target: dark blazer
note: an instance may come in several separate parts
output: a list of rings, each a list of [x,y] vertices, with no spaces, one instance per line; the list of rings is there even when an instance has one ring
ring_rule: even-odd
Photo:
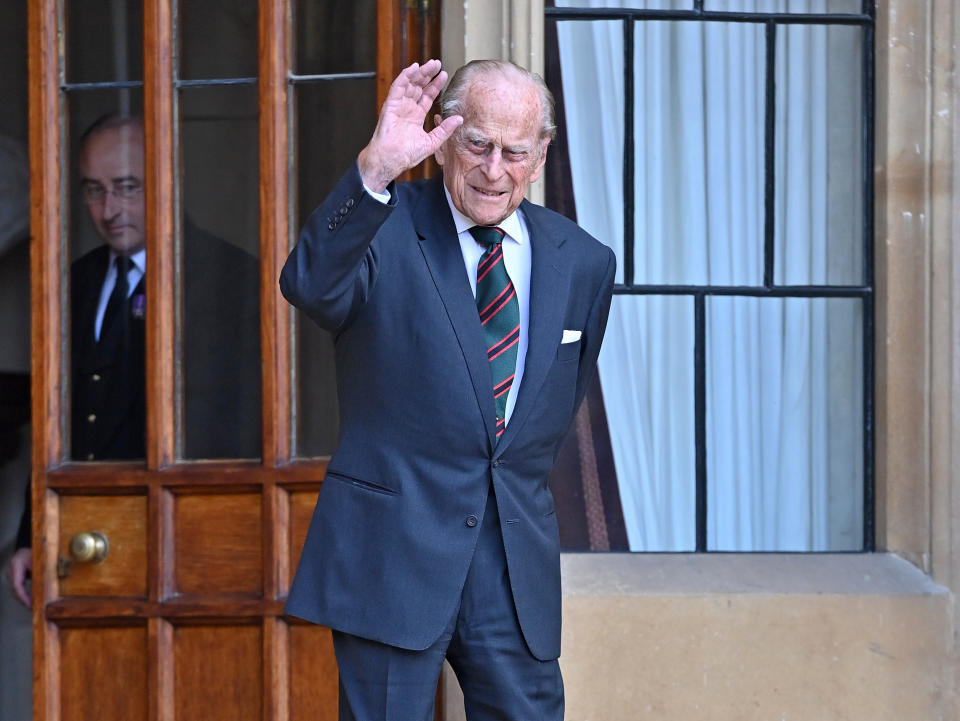
[[[258,457],[260,453],[259,271],[256,260],[239,248],[200,229],[188,221],[185,226],[183,351],[182,362],[185,458]],[[123,346],[103,338],[98,344],[93,335],[98,300],[108,264],[109,250],[105,244],[77,259],[71,269],[72,349],[72,458],[79,460],[143,459],[145,452],[145,395],[144,391],[145,305],[136,301],[138,294],[145,301],[143,279],[127,303],[128,333]]]
[[[71,267],[71,364],[72,372],[71,434],[71,457],[77,460],[118,460],[143,458],[145,453],[145,411],[144,376],[145,320],[140,307],[133,313],[134,297],[146,298],[143,279],[133,291],[125,313],[128,332],[123,338],[105,338],[99,344],[94,337],[94,326],[98,302],[109,262],[109,247],[102,245],[76,260]]]
[[[441,179],[391,185],[389,206],[366,195],[354,166],[309,219],[279,278],[282,292],[289,301],[335,335],[341,437],[329,466],[286,606],[287,613],[352,634],[409,649],[423,649],[435,641],[457,608],[491,485],[495,491],[515,605],[526,643],[534,656],[548,661],[560,655],[560,565],[557,523],[547,479],[559,445],[593,374],[610,304],[615,265],[613,253],[566,218],[525,201],[521,207],[532,241],[529,342],[524,373],[514,411],[499,444],[495,442],[495,410],[484,338]],[[561,345],[563,329],[583,331],[580,341]]]

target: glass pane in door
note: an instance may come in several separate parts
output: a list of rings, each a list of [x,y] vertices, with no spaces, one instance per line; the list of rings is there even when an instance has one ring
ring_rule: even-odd
[[[296,90],[297,116],[297,170],[298,214],[294,224],[298,230],[341,176],[356,160],[356,155],[370,137],[376,122],[376,93],[374,80],[365,78],[299,85]],[[333,451],[337,436],[337,401],[334,380],[333,338],[303,314],[297,313],[295,334],[296,356],[295,454],[299,456],[327,455]]]
[[[180,132],[182,152],[182,215],[180,277],[179,287],[182,313],[180,324],[182,419],[181,455],[185,458],[252,458],[260,456],[261,419],[260,360],[257,89],[255,85],[218,85],[183,89],[180,96]]]
[[[71,262],[67,309],[70,320],[68,454],[74,460],[105,460],[142,459],[145,451],[145,395],[144,358],[146,297],[145,283],[146,253],[144,142],[142,113],[142,16],[135,4],[102,1],[67,4],[66,77],[73,83],[95,83],[95,87],[68,87],[65,102],[66,118],[64,197],[69,199],[67,254]]]

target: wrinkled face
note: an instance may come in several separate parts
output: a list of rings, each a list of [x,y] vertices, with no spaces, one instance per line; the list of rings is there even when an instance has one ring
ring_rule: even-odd
[[[478,225],[495,225],[511,214],[520,204],[530,183],[538,179],[545,163],[548,138],[540,138],[541,113],[539,92],[531,82],[519,75],[514,77],[501,73],[490,73],[473,79],[466,93],[464,123],[444,144],[435,156],[443,171],[444,183],[456,208]]]
[[[80,153],[79,164],[82,190],[91,219],[101,237],[117,254],[128,255],[137,252],[145,246],[145,203],[143,191],[144,165],[143,130],[135,125],[101,130],[88,137]]]

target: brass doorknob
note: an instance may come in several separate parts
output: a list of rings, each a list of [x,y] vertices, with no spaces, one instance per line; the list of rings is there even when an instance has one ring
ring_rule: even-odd
[[[69,553],[76,562],[89,562],[98,563],[103,561],[109,549],[109,542],[106,536],[98,531],[76,533],[71,539],[69,545]]]

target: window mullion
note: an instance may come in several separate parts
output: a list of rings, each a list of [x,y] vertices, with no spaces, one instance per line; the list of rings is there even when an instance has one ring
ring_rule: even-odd
[[[259,14],[260,77],[258,86],[259,108],[260,197],[261,327],[263,422],[263,462],[267,467],[289,459],[291,447],[290,345],[290,314],[288,305],[282,301],[276,281],[287,255],[290,237],[290,146],[288,132],[289,92],[287,79],[291,54],[288,4],[283,0],[261,0]]]
[[[148,301],[146,311],[146,388],[147,466],[153,469],[171,464],[175,457],[175,421],[176,397],[175,374],[175,254],[174,241],[177,231],[174,162],[173,29],[172,7],[168,0],[147,0],[144,4],[144,105],[146,188],[147,266],[150,270],[145,276]]]

